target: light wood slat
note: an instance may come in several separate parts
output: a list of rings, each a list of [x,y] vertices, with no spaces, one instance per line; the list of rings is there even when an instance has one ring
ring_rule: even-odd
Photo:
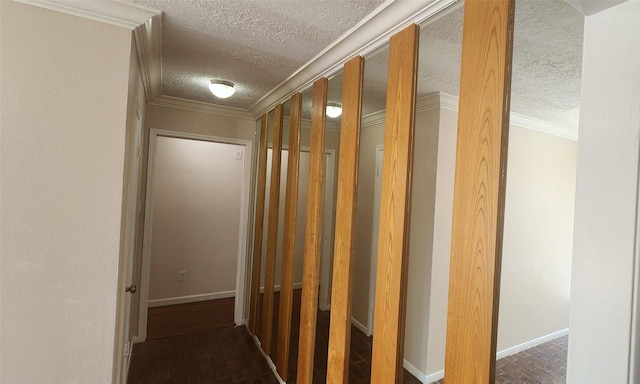
[[[451,383],[487,384],[495,382],[495,362],[504,207],[506,163],[507,157],[509,105],[514,7],[513,0],[465,1],[463,35],[461,79],[454,199],[451,260],[445,365],[445,382]]]
[[[390,38],[385,134],[380,213],[378,260],[376,280],[375,311],[371,382],[379,384],[400,383],[402,379],[402,371],[404,340],[404,318],[406,303],[407,265],[411,192],[411,179],[414,143],[414,128],[419,28],[415,25],[411,25]]]
[[[248,322],[248,326],[251,333],[255,334],[256,329],[258,300],[260,288],[260,276],[262,247],[265,203],[266,178],[267,160],[268,130],[268,115],[266,112],[261,119],[261,129],[259,141],[257,180],[256,203],[254,231],[254,237],[250,302],[250,313]]]
[[[261,344],[263,351],[269,355],[271,348],[274,298],[275,280],[278,222],[279,206],[282,138],[283,118],[283,106],[280,104],[275,107],[272,155],[271,178],[269,208],[268,220],[267,249],[265,269],[264,295],[262,309],[262,321]]]
[[[298,362],[297,375],[297,383],[302,384],[312,383],[318,300],[319,271],[320,267],[323,214],[325,171],[325,133],[326,117],[325,113],[327,98],[328,81],[325,77],[314,81],[312,93],[312,105],[311,130],[307,201],[307,213],[305,235],[303,271],[303,281],[301,305]]]
[[[337,200],[333,268],[327,377],[326,383],[339,384],[348,383],[348,376],[351,329],[351,306],[353,267],[353,257],[355,234],[356,203],[360,132],[361,128],[362,104],[362,94],[364,67],[364,59],[358,56],[347,62],[344,67],[342,104],[343,110],[341,124]]]
[[[298,188],[299,178],[300,146],[300,140],[302,116],[302,96],[299,92],[292,96],[291,102],[288,150],[287,179],[285,205],[283,239],[283,248],[281,272],[281,282],[278,324],[276,369],[281,378],[286,382],[288,368],[293,294],[296,229],[297,221]]]

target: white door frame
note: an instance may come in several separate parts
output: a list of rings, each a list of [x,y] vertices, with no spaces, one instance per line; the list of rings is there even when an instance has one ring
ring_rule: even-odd
[[[142,269],[140,285],[140,301],[138,331],[138,343],[146,340],[147,332],[149,284],[151,257],[150,252],[152,236],[151,224],[153,216],[152,207],[153,196],[151,191],[154,160],[158,136],[175,138],[196,140],[244,146],[243,173],[241,191],[241,205],[238,246],[238,252],[236,272],[236,283],[234,313],[234,321],[236,325],[243,325],[246,321],[245,314],[245,292],[247,288],[247,280],[245,271],[247,262],[249,211],[251,193],[250,189],[252,162],[252,141],[239,139],[189,133],[151,128],[150,131],[146,194],[142,264]]]
[[[375,155],[375,167],[374,190],[372,222],[372,231],[371,248],[370,267],[369,290],[368,320],[367,329],[367,336],[371,336],[373,332],[376,281],[378,244],[378,237],[380,217],[380,203],[381,193],[382,171],[384,149],[383,145],[377,145]]]
[[[120,363],[120,372],[119,383],[127,383],[128,372],[131,358],[131,347],[136,338],[130,339],[130,323],[132,300],[132,295],[124,289],[136,285],[133,275],[136,243],[136,232],[138,225],[138,213],[139,207],[138,203],[140,186],[142,134],[142,117],[138,107],[136,98],[136,120],[133,135],[133,141],[130,154],[128,175],[124,175],[128,178],[127,190],[125,196],[126,206],[123,215],[125,219],[124,244],[124,267],[123,271],[124,279],[118,293],[123,296],[122,301],[121,334],[121,343],[118,347],[117,356]]]

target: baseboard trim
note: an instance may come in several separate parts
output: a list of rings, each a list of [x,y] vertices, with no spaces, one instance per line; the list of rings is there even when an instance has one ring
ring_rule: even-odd
[[[403,361],[403,367],[410,373],[423,383],[432,383],[425,381],[428,379],[427,376],[410,363],[405,359]],[[433,381],[436,381],[440,379],[437,379]]]
[[[430,384],[438,381],[444,378],[444,370],[441,370],[428,375],[423,375],[424,379],[423,383],[428,384]]]
[[[357,328],[365,334],[365,335],[370,336],[370,334],[368,328],[353,317],[351,319],[351,323]]]
[[[260,341],[256,335],[251,335],[259,350],[276,377],[280,384],[286,384],[286,382],[282,379],[277,371],[277,369],[270,356],[267,355],[263,350],[261,346],[261,342]]]
[[[294,283],[293,285],[293,289],[302,289],[302,282],[298,282],[300,283]],[[275,285],[274,288],[274,292],[279,292],[281,289],[281,285]],[[260,293],[264,293],[264,286],[261,286],[260,289]]]
[[[148,305],[149,308],[153,307],[157,307],[170,305],[190,303],[211,300],[234,297],[235,295],[235,290],[231,291],[227,291],[211,293],[200,294],[169,298],[149,300]]]
[[[563,336],[568,335],[569,330],[568,328],[531,340],[526,342],[503,350],[497,353],[497,360],[520,352],[530,348],[544,343]]]
[[[569,329],[567,328],[526,342],[497,352],[496,356],[498,360],[508,356],[510,356],[539,345],[563,336],[568,335]],[[408,363],[405,359],[405,368],[420,380],[424,379],[422,383],[429,384],[444,378],[444,370],[437,371],[428,375],[424,375],[420,371],[416,370],[418,374],[422,375],[422,377],[420,377],[415,373],[410,370],[407,366]]]

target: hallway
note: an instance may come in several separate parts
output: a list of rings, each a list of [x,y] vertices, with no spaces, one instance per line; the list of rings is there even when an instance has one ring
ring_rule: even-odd
[[[220,383],[278,383],[261,352],[246,328],[227,324],[233,313],[233,298],[155,308],[150,309],[149,340],[134,346],[128,384],[185,383],[191,384]],[[497,361],[496,384],[565,384],[568,336],[564,336]],[[370,382],[372,337],[368,337],[358,329],[352,326],[351,351],[349,373],[349,384],[364,384]],[[318,311],[314,375],[314,383],[324,383],[326,375],[329,322],[329,311]],[[295,383],[299,324],[299,289],[294,293],[294,309],[288,383]],[[405,370],[402,383],[419,384],[419,380]],[[273,327],[277,330],[277,316]],[[153,338],[150,329],[155,329]],[[276,348],[274,342],[273,357]]]

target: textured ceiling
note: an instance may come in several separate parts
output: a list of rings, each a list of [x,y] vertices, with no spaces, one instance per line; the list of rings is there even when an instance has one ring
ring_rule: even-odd
[[[561,126],[577,132],[579,111],[582,57],[583,26],[584,16],[563,0],[518,0],[516,4],[511,105],[511,111]],[[463,7],[458,6],[428,21],[421,27],[418,84],[418,97],[437,91],[458,96],[461,56]],[[385,98],[388,58],[388,49],[383,48],[367,57],[365,68],[364,103],[363,109],[365,114],[385,109]],[[339,99],[339,92],[329,96]]]
[[[334,1],[293,0],[131,0],[136,3],[163,10],[162,63],[162,95],[247,110],[338,38],[386,1],[382,0]],[[577,132],[580,94],[582,50],[583,15],[563,0],[518,0],[516,4],[511,111],[568,128]],[[458,95],[462,30],[463,7],[459,4],[425,22],[421,27],[418,84],[418,97],[437,91]],[[363,113],[368,114],[385,108],[388,50],[383,46],[366,57]],[[208,82],[215,77],[235,82],[237,91],[232,98],[225,100],[216,99],[208,90]],[[330,80],[329,101],[341,101],[341,73]],[[309,98],[305,98],[305,116],[310,111]]]
[[[331,1],[305,0],[131,0],[135,3],[162,10],[164,14],[162,38],[162,94],[235,108],[247,109],[373,11],[383,0]],[[208,90],[210,79],[221,78],[235,83],[237,92],[232,98],[225,100],[216,99]]]

